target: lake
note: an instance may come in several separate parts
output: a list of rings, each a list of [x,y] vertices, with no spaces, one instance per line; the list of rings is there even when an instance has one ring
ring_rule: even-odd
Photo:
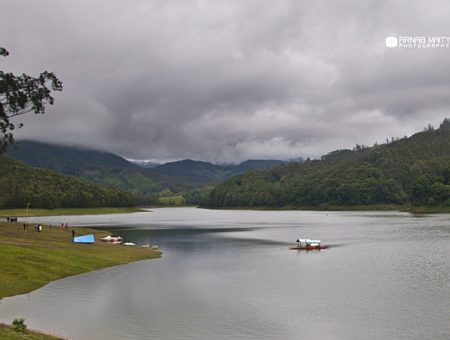
[[[24,317],[28,326],[74,339],[391,339],[450,339],[450,215],[415,215],[397,212],[345,212],[209,210],[190,208],[163,208],[141,213],[109,215],[31,218],[35,222],[91,226],[113,230],[127,241],[139,244],[158,244],[163,252],[162,259],[142,261],[58,280],[29,294],[3,299],[0,304],[0,321],[9,323],[15,318]],[[323,243],[333,245],[329,249],[318,251],[289,251],[297,238],[321,239]]]

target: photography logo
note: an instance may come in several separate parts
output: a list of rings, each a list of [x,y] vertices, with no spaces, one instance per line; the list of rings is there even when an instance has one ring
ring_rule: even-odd
[[[450,48],[450,36],[408,36],[404,35],[402,36],[392,36],[386,37],[385,42],[385,46],[388,48],[417,49],[446,49]]]
[[[393,36],[389,36],[391,37],[387,37],[385,43],[386,43],[386,47],[391,48],[392,48],[398,47],[398,38]]]

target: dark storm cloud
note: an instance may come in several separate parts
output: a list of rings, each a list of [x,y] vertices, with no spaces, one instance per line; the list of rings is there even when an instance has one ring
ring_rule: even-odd
[[[173,1],[169,0],[91,1],[26,1],[8,0],[0,5],[1,44],[11,51],[10,57],[2,61],[2,68],[35,74],[45,69],[53,70],[64,82],[64,92],[56,95],[56,104],[42,117],[22,117],[25,127],[17,136],[101,148],[133,158],[169,159],[190,158],[220,161],[235,161],[251,158],[295,158],[301,156],[316,156],[337,148],[350,147],[356,143],[371,144],[392,136],[402,136],[421,129],[429,123],[436,124],[449,112],[450,68],[450,49],[387,49],[383,41],[389,35],[450,35],[450,24],[446,15],[450,10],[450,4],[445,1],[326,1],[315,3],[308,1]]]

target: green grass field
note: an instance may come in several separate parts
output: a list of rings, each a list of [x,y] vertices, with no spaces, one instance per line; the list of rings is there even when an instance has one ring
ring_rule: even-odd
[[[72,238],[71,229],[75,230],[77,235],[93,233],[97,241],[108,234],[108,232],[82,228],[78,228],[44,227],[41,233],[35,231],[31,224],[25,232],[22,223],[14,223],[0,222],[0,297],[12,296],[29,292],[59,278],[82,273],[109,266],[117,265],[145,259],[160,257],[160,253],[147,248],[137,247],[127,247],[96,242],[95,244],[75,244],[71,242]]]
[[[27,330],[26,333],[19,333],[12,329],[11,326],[0,324],[0,339],[5,340],[16,340],[21,339],[36,340],[53,340],[64,339],[59,337],[58,337],[45,334],[37,332],[38,331]]]
[[[142,209],[130,207],[118,208],[113,207],[109,208],[69,208],[47,209],[28,209],[28,216],[46,216],[69,215],[76,215],[99,214],[111,214],[122,213],[139,212],[143,211]],[[23,217],[27,216],[27,209],[4,209],[0,211],[0,216],[6,217],[7,216],[16,216]]]

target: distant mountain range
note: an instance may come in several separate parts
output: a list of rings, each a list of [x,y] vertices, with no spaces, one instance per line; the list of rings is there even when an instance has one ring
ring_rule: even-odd
[[[176,192],[181,191],[186,189],[186,185],[172,178],[166,177],[149,169],[145,169],[134,164],[117,155],[106,152],[67,146],[57,145],[31,141],[20,141],[15,148],[10,148],[7,153],[12,157],[34,166],[53,170],[59,173],[77,177],[110,187],[122,189],[142,194],[151,193],[156,193],[166,189]]]
[[[228,178],[245,172],[249,170],[264,170],[286,163],[279,160],[249,160],[237,165],[218,165],[206,162],[187,159],[184,160],[172,162],[157,166],[153,170],[159,174],[172,177],[186,183],[190,183],[196,186],[220,182]]]
[[[28,202],[33,202],[33,207],[89,206],[161,203],[173,201],[195,204],[202,201],[205,206],[213,208],[234,207],[316,207],[325,209],[336,206],[381,205],[397,204],[450,207],[450,119],[445,119],[438,129],[429,128],[408,138],[394,139],[384,144],[367,147],[358,145],[352,150],[337,150],[325,155],[319,160],[308,160],[303,163],[287,163],[276,160],[251,160],[235,165],[219,165],[190,159],[163,164],[152,168],[140,166],[111,153],[30,141],[21,141],[17,148],[10,148],[7,155],[0,157],[0,206],[7,207],[23,206]],[[27,165],[15,160],[11,156],[32,165]],[[35,167],[47,168],[55,171],[39,169]],[[115,189],[106,189],[102,186],[108,186]],[[90,185],[86,180],[97,183]]]
[[[258,170],[267,169],[285,163],[278,160],[251,160],[235,165],[218,165],[206,162],[190,160],[190,159],[172,162],[160,165],[151,164],[147,162],[129,161],[120,156],[111,153],[76,147],[23,140],[18,142],[17,147],[12,147],[7,151],[10,156],[36,167],[51,169],[59,173],[80,178],[110,187],[121,189],[144,195],[157,195],[162,192],[166,195],[173,193],[181,193],[204,186],[215,184],[235,175],[241,174],[249,170]]]

